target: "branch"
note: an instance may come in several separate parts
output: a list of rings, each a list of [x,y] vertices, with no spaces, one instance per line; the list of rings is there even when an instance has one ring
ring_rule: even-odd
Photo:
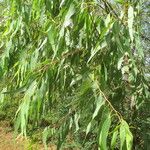
[[[113,106],[110,101],[109,101],[105,95],[101,90],[98,84],[98,89],[99,91],[102,95],[105,100],[108,104],[112,110],[113,111],[114,111],[117,116],[119,120],[120,121],[121,121],[123,117],[122,116]]]

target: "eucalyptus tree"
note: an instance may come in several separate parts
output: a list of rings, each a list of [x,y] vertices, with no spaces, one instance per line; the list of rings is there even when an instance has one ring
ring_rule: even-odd
[[[43,132],[43,141],[46,147],[48,138],[54,139],[58,139],[57,145],[58,149],[71,141],[71,144],[76,143],[76,147],[83,149],[97,149],[104,150],[117,148],[131,150],[133,145],[135,146],[138,142],[135,135],[138,127],[135,121],[138,115],[138,110],[149,96],[148,89],[147,80],[145,76],[144,55],[140,39],[140,23],[141,1],[136,1],[118,0],[114,1],[104,0],[84,0],[80,1],[76,0],[23,0],[12,0],[7,2],[7,7],[3,13],[5,17],[5,21],[1,25],[1,64],[1,78],[3,85],[1,92],[1,101],[5,101],[8,95],[16,95],[20,97],[19,106],[15,118],[15,127],[22,135],[27,136],[31,124],[33,128],[46,126]]]

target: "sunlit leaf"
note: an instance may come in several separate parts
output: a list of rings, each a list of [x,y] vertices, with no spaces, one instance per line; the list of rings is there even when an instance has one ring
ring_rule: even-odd
[[[129,128],[129,125],[125,122],[127,121],[124,121],[124,125],[126,130],[126,144],[127,150],[132,150],[133,138],[133,136]]]
[[[1,92],[0,93],[0,103],[3,103],[5,98],[5,95],[4,94],[7,90],[7,88],[3,88]]]
[[[75,114],[74,118],[75,117],[74,119],[76,128],[76,133],[79,129],[79,123],[80,115],[76,114]]]
[[[122,4],[124,3],[124,0],[115,0],[115,2]]]
[[[111,124],[111,118],[110,114],[109,114],[104,122],[102,126],[102,128],[100,132],[99,141],[99,145],[101,150],[107,150],[108,149],[107,145],[107,141],[109,129]]]
[[[97,97],[96,104],[96,108],[93,114],[92,119],[94,119],[97,115],[102,105],[104,105],[105,101],[104,102],[103,98],[101,94]]]
[[[114,131],[111,141],[111,148],[114,149],[116,145],[117,141],[118,131],[119,130]]]
[[[86,135],[89,133],[92,125],[92,122],[90,122],[87,127],[86,131]]]
[[[132,42],[133,42],[133,28],[134,14],[134,10],[132,6],[130,6],[128,10],[128,25],[130,37]]]
[[[125,121],[122,121],[120,127],[120,149],[122,150],[123,148],[124,142],[125,144],[126,132],[124,122]]]

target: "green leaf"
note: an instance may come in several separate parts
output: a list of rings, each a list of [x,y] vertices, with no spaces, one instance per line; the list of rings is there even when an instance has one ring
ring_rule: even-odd
[[[127,150],[132,150],[133,137],[131,132],[130,131],[129,126],[126,121],[122,120],[120,128],[120,139],[121,143],[120,148],[122,150],[125,140],[126,140],[126,144]]]
[[[117,141],[118,131],[117,129],[116,131],[114,131],[111,142],[111,148],[114,149]]]
[[[95,48],[91,50],[91,54],[90,58],[89,58],[87,63],[89,63],[92,59],[100,50],[104,49],[107,45],[106,41],[105,41],[101,43],[99,42],[101,41],[99,41]]]
[[[65,22],[64,23],[67,24],[69,23],[65,23],[68,22],[71,17],[75,12],[75,7],[73,3],[70,5],[70,7],[65,17]]]
[[[64,37],[64,31],[66,27],[74,25],[73,24],[73,23],[71,19],[72,15],[75,13],[75,9],[74,4],[71,4],[67,13],[65,17],[65,18],[64,22],[60,31],[60,39],[63,35]]]
[[[76,133],[79,129],[79,123],[80,115],[79,115],[76,113],[74,117],[75,126],[76,128]]]
[[[121,57],[118,62],[118,67],[117,65],[118,70],[120,70],[122,66],[123,61],[123,57]]]
[[[124,3],[124,0],[115,0],[115,2],[122,4]]]
[[[0,103],[3,103],[4,101],[5,95],[4,94],[7,90],[6,86],[5,89],[4,87],[0,93]]]
[[[126,144],[127,150],[132,150],[133,138],[132,134],[130,133],[132,132],[127,132],[126,135]]]
[[[69,128],[69,122],[67,122],[61,126],[59,136],[57,147],[57,149],[61,149],[61,147],[66,138],[67,134],[68,136]]]
[[[96,108],[93,114],[92,119],[93,120],[97,115],[102,105],[104,105],[105,101],[104,102],[103,98],[101,94],[97,97],[96,104]]]
[[[15,90],[9,91],[4,91],[3,94],[13,94],[21,92],[25,92],[26,90],[26,85],[23,86]]]
[[[92,119],[88,125],[86,131],[86,136],[88,134],[91,128],[92,124],[92,122],[98,114],[99,111],[103,104],[104,106],[105,102],[103,99],[102,95],[100,93],[98,97],[95,98],[97,98],[96,101],[96,108],[93,114]],[[93,84],[97,87],[95,84],[97,83]]]
[[[120,150],[124,149],[123,148],[123,147],[125,140],[126,136],[126,132],[124,124],[124,120],[122,120],[120,128]]]
[[[111,17],[110,14],[108,14],[106,19],[105,20],[105,26],[108,27],[111,21]]]
[[[130,132],[129,126],[126,121],[124,121],[124,125],[126,132],[126,144],[127,150],[132,150],[133,137],[131,131]]]
[[[110,114],[109,114],[104,122],[102,126],[102,128],[100,132],[99,141],[99,145],[101,150],[107,150],[108,149],[107,146],[107,142],[108,134],[111,123],[111,118]]]
[[[122,72],[122,74],[129,73],[129,66],[123,66],[121,70]]]
[[[86,131],[86,135],[89,133],[91,128],[92,122],[90,122],[87,127]]]
[[[26,137],[26,128],[28,120],[29,115],[27,114],[29,114],[29,110],[30,106],[31,98],[33,95],[35,91],[37,86],[37,82],[36,81],[32,82],[28,89],[25,93],[23,100],[23,101],[19,107],[16,113],[16,116],[18,113],[18,116],[20,119],[16,121],[20,121],[20,126],[22,135],[25,135]]]
[[[43,132],[42,140],[44,145],[45,150],[47,150],[47,140],[49,133],[49,129],[50,128],[46,127]]]
[[[130,6],[128,10],[128,23],[129,33],[132,43],[133,41],[133,28],[134,14],[134,10],[132,6]]]

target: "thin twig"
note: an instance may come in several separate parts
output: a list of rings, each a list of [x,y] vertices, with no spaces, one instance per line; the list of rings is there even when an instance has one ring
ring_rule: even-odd
[[[122,116],[113,106],[110,102],[105,95],[101,90],[99,86],[98,85],[99,90],[103,97],[110,107],[111,107],[112,111],[114,111],[116,115],[117,115],[119,120],[121,121],[123,117]]]

